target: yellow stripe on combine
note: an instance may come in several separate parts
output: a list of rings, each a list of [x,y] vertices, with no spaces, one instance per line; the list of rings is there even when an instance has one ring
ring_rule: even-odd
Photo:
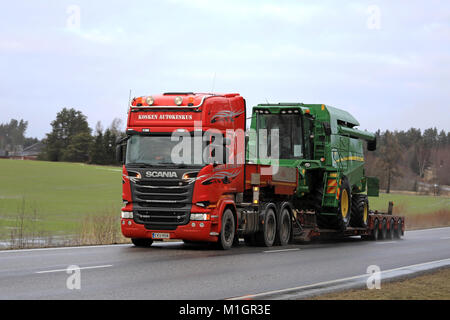
[[[363,157],[355,156],[348,156],[350,157],[346,157],[336,160],[336,162],[347,161],[357,161],[364,162],[364,158]]]

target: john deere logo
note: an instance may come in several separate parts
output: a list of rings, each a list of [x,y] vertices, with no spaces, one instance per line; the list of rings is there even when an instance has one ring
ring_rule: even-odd
[[[164,171],[146,171],[146,174],[145,174],[147,178],[176,178],[178,177],[176,172]]]

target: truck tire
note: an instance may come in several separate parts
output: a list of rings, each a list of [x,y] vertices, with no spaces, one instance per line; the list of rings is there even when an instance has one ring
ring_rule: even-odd
[[[235,236],[235,223],[234,216],[231,210],[230,209],[226,209],[223,214],[222,217],[221,231],[219,235],[219,238],[217,243],[219,248],[225,250],[227,250],[231,248],[233,244]]]
[[[383,219],[381,223],[381,228],[379,236],[380,241],[381,240],[386,240],[387,238],[387,223],[386,219]]]
[[[263,230],[256,233],[255,238],[257,245],[260,246],[271,247],[274,243],[277,230],[277,224],[275,212],[272,206],[267,206],[265,212],[264,217]]]
[[[352,206],[351,198],[351,194],[350,185],[347,178],[343,177],[341,180],[339,200],[339,204],[337,214],[337,228],[343,231],[350,225],[351,211],[351,204]]]
[[[288,244],[290,240],[291,236],[292,228],[292,223],[291,214],[289,208],[290,207],[286,204],[282,206],[279,214],[279,218],[277,222],[277,230],[275,240],[275,244],[278,245],[283,246]]]
[[[357,227],[366,228],[368,224],[369,210],[369,206],[368,199],[367,195],[361,194],[355,194],[350,198],[352,199],[351,212],[351,227]]]
[[[387,232],[387,238],[391,240],[395,238],[395,230],[394,228],[395,224],[394,219],[391,219],[389,223],[389,230]]]
[[[150,247],[152,245],[153,241],[153,239],[147,238],[132,238],[131,240],[133,244],[137,247]]]
[[[397,229],[395,231],[394,237],[397,239],[401,239],[401,238],[403,234],[402,230],[402,226],[403,224],[402,219],[398,219],[397,224]]]

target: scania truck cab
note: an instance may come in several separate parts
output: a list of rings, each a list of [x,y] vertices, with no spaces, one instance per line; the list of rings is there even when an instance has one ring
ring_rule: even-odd
[[[122,181],[123,185],[122,233],[137,245],[149,245],[153,240],[172,239],[182,239],[186,241],[202,241],[217,242],[220,235],[224,238],[218,242],[227,247],[232,243],[235,233],[229,231],[236,228],[235,194],[243,191],[243,181],[245,150],[239,150],[238,145],[244,146],[245,113],[245,100],[238,94],[207,94],[183,92],[177,92],[134,98],[129,109],[126,136],[118,150],[119,156],[124,160]],[[225,211],[228,225],[222,229],[222,216]]]

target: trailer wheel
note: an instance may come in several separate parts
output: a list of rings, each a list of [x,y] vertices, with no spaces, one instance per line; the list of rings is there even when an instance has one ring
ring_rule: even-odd
[[[255,234],[255,239],[258,245],[262,246],[271,247],[274,243],[277,229],[277,225],[275,213],[274,209],[272,207],[268,207],[265,212],[264,219],[263,230]]]
[[[377,219],[375,219],[374,222],[374,227],[372,231],[372,240],[377,241],[379,240],[380,236],[379,224],[379,220]]]
[[[403,224],[401,219],[398,219],[397,225],[397,229],[395,231],[395,238],[397,239],[401,239],[402,235],[402,228]]]
[[[395,230],[394,228],[395,224],[394,219],[391,219],[389,223],[389,229],[387,233],[387,238],[390,239],[394,239],[395,235]]]
[[[286,205],[281,208],[281,211],[279,215],[279,219],[277,225],[277,229],[275,241],[275,244],[283,246],[288,244],[290,240],[291,236],[292,226],[291,215],[289,209],[287,205]]]
[[[381,230],[379,239],[381,240],[385,240],[387,237],[387,223],[386,219],[383,219],[381,223]]]
[[[221,231],[219,236],[218,243],[217,243],[220,249],[227,250],[231,248],[232,247],[235,235],[235,223],[233,214],[231,210],[230,209],[226,209],[223,214],[222,216],[222,220]]]
[[[368,199],[367,195],[359,194],[355,194],[350,198],[352,199],[351,212],[351,226],[355,227],[359,227],[366,228],[368,224],[369,210],[369,206]]]
[[[153,241],[153,239],[147,238],[132,238],[131,240],[133,244],[137,247],[150,247],[152,245]]]

